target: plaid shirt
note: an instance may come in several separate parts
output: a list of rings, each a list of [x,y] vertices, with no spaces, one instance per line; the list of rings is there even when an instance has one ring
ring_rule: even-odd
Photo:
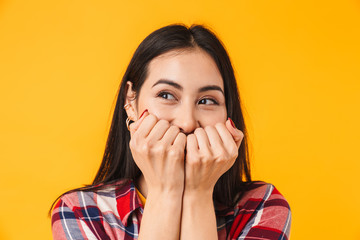
[[[131,180],[123,180],[114,184],[106,185],[103,189],[88,192],[80,191],[69,193],[62,196],[52,211],[52,230],[54,239],[137,239],[138,237],[141,219],[143,212],[143,206],[136,192],[134,184]],[[289,206],[286,200],[273,185],[262,182],[255,182],[252,186],[250,190],[246,192],[234,208],[227,208],[223,206],[215,205],[215,209],[218,235],[218,239],[281,239],[285,240],[289,238],[291,219],[291,214]]]

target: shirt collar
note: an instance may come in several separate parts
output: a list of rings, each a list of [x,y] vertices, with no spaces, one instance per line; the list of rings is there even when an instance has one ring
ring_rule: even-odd
[[[125,180],[127,181],[123,181],[120,187],[116,188],[116,194],[117,210],[119,214],[120,219],[122,223],[125,227],[128,225],[128,220],[131,215],[136,209],[140,208],[141,213],[143,210],[143,206],[136,192],[135,187],[135,186],[132,180]]]

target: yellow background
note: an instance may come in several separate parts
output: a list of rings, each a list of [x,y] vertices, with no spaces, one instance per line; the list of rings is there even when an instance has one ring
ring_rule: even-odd
[[[31,1],[1,0],[0,5],[0,135],[1,182],[0,197],[0,239],[51,239],[50,219],[46,215],[51,203],[62,192],[91,182],[101,161],[110,122],[113,103],[121,77],[136,47],[153,30],[174,22],[207,24],[212,27],[226,45],[235,68],[244,105],[251,139],[253,178],[273,183],[289,201],[293,216],[291,239],[360,239],[359,137],[360,49],[360,1],[299,0],[249,1],[131,1],[59,1],[35,0]]]

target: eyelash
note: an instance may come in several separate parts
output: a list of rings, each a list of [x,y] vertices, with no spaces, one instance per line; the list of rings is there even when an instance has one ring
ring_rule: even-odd
[[[166,100],[169,100],[163,97],[165,95],[169,95],[173,96],[174,99],[176,99],[173,94],[163,91],[162,91],[156,95],[158,96],[156,97],[159,97]]]
[[[176,97],[172,94],[168,92],[164,91],[162,91],[158,93],[157,96],[158,97],[159,97],[165,100],[176,100]],[[211,98],[202,98],[204,99],[200,99],[199,102],[205,100],[209,100],[213,102],[213,106],[214,105],[219,105],[219,104],[215,99]],[[169,95],[173,96],[174,99],[169,99],[162,97],[165,95]],[[212,104],[204,104],[207,105],[212,105]]]
[[[209,100],[213,102],[213,105],[218,105],[219,105],[217,101],[215,99],[209,98],[204,98],[200,100],[199,101],[199,102],[203,100]],[[204,104],[207,105],[212,105],[212,104]]]

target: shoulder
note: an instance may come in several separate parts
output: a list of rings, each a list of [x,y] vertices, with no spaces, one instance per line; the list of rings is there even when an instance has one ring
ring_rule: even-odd
[[[125,181],[118,181],[107,184],[92,186],[95,189],[86,189],[82,188],[68,192],[62,195],[52,211],[51,218],[53,237],[55,239],[108,239],[106,231],[113,228],[107,222],[110,218],[111,222],[116,222],[119,218],[119,214],[117,208],[117,204],[118,192],[122,193],[123,192],[130,188],[131,182],[127,180]]]
[[[267,236],[267,239],[288,239],[289,235],[291,220],[291,213],[289,204],[285,198],[273,184],[259,181],[250,184],[247,190],[243,194],[243,195],[236,205],[234,211],[234,218],[235,228],[237,228],[238,236],[249,237],[262,237]]]
[[[250,184],[249,185],[241,198],[237,203],[235,207],[236,208],[242,208],[247,204],[251,203],[251,205],[259,205],[263,204],[272,205],[276,205],[281,206],[285,208],[290,209],[290,207],[286,199],[273,184],[264,182],[262,181],[255,181]],[[256,204],[253,203],[258,203]]]
[[[110,183],[93,186],[87,189],[85,188],[81,188],[70,191],[62,195],[59,200],[55,206],[53,211],[60,207],[66,207],[74,211],[80,211],[85,208],[94,207],[101,208],[110,204],[106,204],[116,200],[118,194],[125,191],[130,188],[131,182],[130,180],[117,180],[119,181],[114,181]]]

